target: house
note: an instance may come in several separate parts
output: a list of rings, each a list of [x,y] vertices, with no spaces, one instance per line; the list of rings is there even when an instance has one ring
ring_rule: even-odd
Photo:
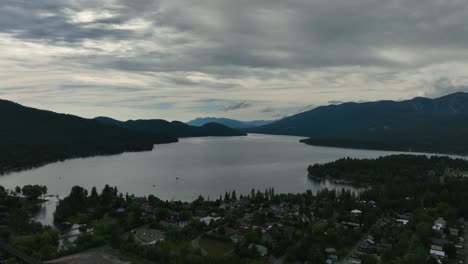
[[[435,238],[431,239],[432,246],[433,245],[439,246],[443,247],[448,244],[449,244],[449,241],[446,239],[438,238]]]
[[[236,233],[232,235],[231,234],[230,238],[232,242],[236,244],[242,242],[244,239],[244,237],[238,233]]]
[[[332,261],[332,263],[333,263],[338,261],[338,256],[336,255],[330,255],[329,254],[328,259]]]
[[[268,253],[268,248],[267,248],[261,245],[257,244],[255,244],[251,243],[248,248],[250,249],[255,248],[258,254],[263,257],[264,255],[265,257]]]
[[[440,231],[446,228],[447,222],[441,217],[434,221],[434,223],[432,229],[438,231]]]
[[[375,245],[375,242],[373,237],[371,236],[370,236],[364,241],[370,244],[371,245]]]
[[[432,245],[430,251],[430,255],[434,256],[438,258],[444,258],[445,256],[445,252],[443,251],[443,247],[438,245]]]
[[[361,225],[357,223],[353,222],[342,222],[341,224],[352,227],[353,228],[359,228]]]
[[[453,236],[458,237],[459,235],[459,230],[455,228],[449,228],[450,235]]]
[[[215,217],[208,216],[204,217],[198,220],[201,222],[205,224],[205,225],[209,225],[213,222],[215,222],[221,220],[221,217]]]
[[[410,220],[404,219],[396,219],[397,222],[403,224],[401,225],[406,225],[409,221]]]
[[[184,228],[186,226],[190,224],[190,221],[179,221],[178,224],[179,229],[180,228]]]
[[[350,257],[344,262],[347,264],[361,264],[362,262],[362,260],[358,258],[354,257]]]

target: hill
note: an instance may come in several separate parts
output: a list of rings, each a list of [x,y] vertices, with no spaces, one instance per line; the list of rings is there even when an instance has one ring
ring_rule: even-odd
[[[225,125],[225,126],[237,129],[255,127],[265,125],[274,122],[273,120],[263,120],[245,121],[241,121],[233,119],[225,118],[205,117],[207,118],[197,118],[186,123],[189,125],[194,126],[202,126],[209,123],[217,123]]]
[[[138,120],[120,121],[106,117],[98,117],[94,119],[101,123],[125,128],[131,130],[149,133],[155,135],[164,136],[168,135],[178,137],[194,137],[217,136],[242,136],[247,135],[242,132],[217,123],[208,123],[199,127],[191,126],[179,121],[174,121],[170,122],[165,120],[156,119],[148,120]]]
[[[13,171],[39,166],[43,164],[69,158],[108,154],[115,154],[127,151],[136,151],[151,150],[154,144],[177,142],[177,137],[157,136],[102,124],[90,119],[86,119],[71,115],[57,113],[26,107],[10,101],[0,100],[0,174]]]
[[[301,141],[313,145],[403,151],[411,151],[468,154],[468,93],[455,93],[435,99],[419,97],[404,101],[384,101],[360,103],[346,103],[338,105],[322,106],[278,121],[271,124],[245,130],[249,132],[269,134],[304,136],[309,138]]]

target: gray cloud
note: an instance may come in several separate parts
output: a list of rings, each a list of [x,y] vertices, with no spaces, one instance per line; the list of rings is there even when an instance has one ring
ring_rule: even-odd
[[[252,107],[252,104],[245,102],[241,102],[236,104],[226,106],[224,109],[224,111],[233,111],[248,108]]]
[[[271,107],[267,107],[260,110],[262,113],[271,113],[276,112],[274,111],[276,110]]]
[[[128,104],[140,103],[135,108],[149,111],[132,112],[123,118],[153,115],[151,108],[158,108],[158,114],[190,119],[200,114],[191,111],[197,109],[203,113],[212,111],[238,118],[267,118],[292,112],[299,105],[316,105],[349,101],[405,98],[422,95],[437,96],[457,91],[466,91],[468,86],[468,1],[412,0],[393,0],[378,2],[371,0],[294,0],[282,1],[260,0],[197,0],[85,0],[81,1],[39,0],[31,1],[3,0],[0,12],[0,69],[0,88],[2,96],[41,106],[53,107],[57,111],[78,111],[77,114],[91,115],[100,104],[111,112],[114,106],[127,100]],[[73,91],[73,101],[86,103],[90,108],[64,108],[59,99]],[[212,98],[217,101],[207,106],[199,106],[201,98]],[[13,86],[21,89],[5,90]],[[170,103],[165,102],[166,98],[172,98]],[[121,116],[125,109],[118,109]],[[222,98],[230,99],[221,103]]]
[[[448,78],[444,77],[441,78],[436,80],[435,80],[432,86],[432,89],[425,93],[425,96],[432,97],[438,97],[446,95],[457,92],[468,92],[468,85],[457,85],[453,83],[453,81]]]

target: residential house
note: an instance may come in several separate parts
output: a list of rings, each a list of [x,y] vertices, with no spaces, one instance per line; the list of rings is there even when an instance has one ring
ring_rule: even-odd
[[[263,257],[267,255],[268,253],[268,248],[267,248],[264,246],[257,244],[255,244],[251,243],[248,248],[250,249],[255,248],[258,254]]]
[[[437,231],[441,231],[445,229],[447,224],[447,222],[441,217],[434,221],[434,223],[432,229]]]

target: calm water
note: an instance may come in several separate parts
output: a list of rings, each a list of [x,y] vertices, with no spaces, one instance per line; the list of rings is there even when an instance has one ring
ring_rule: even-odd
[[[118,155],[69,160],[51,164],[36,169],[0,176],[0,185],[10,188],[27,184],[36,184],[47,185],[49,194],[57,194],[61,197],[68,195],[72,186],[77,185],[89,188],[95,186],[100,190],[107,184],[118,187],[119,191],[137,195],[153,194],[163,199],[191,200],[200,195],[214,199],[226,191],[235,190],[239,193],[249,193],[252,188],[263,190],[273,186],[277,192],[302,192],[308,189],[315,191],[324,187],[332,188],[341,187],[330,183],[319,183],[308,180],[306,169],[310,163],[332,161],[342,157],[368,158],[391,154],[396,152],[371,151],[308,146],[299,142],[300,137],[259,135],[254,134],[245,137],[219,138],[215,137],[182,139],[179,143],[156,146],[153,151],[122,154]]]

